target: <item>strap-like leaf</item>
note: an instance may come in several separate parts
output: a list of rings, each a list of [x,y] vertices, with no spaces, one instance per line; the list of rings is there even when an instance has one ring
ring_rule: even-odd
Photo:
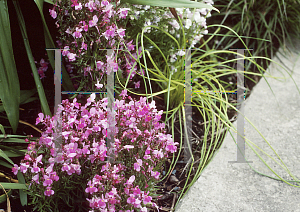
[[[214,10],[218,12],[220,11],[214,7],[207,4],[194,1],[186,0],[171,0],[173,1],[167,0],[121,0],[121,3],[127,3],[141,5],[146,5],[163,7],[180,8],[205,8]]]
[[[16,133],[19,121],[19,115],[20,93],[20,88],[18,76],[15,62],[13,52],[11,34],[9,17],[7,4],[7,0],[0,0],[0,98],[3,104],[3,107],[6,112],[8,118],[11,126],[13,130],[13,133]]]

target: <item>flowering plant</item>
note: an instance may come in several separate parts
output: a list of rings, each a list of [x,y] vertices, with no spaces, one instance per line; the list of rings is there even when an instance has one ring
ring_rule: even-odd
[[[33,203],[40,210],[59,208],[59,210],[77,211],[84,210],[84,204],[80,209],[76,200],[89,202],[89,207],[96,211],[145,211],[149,208],[157,207],[151,196],[155,192],[154,183],[159,179],[161,163],[169,154],[176,152],[178,143],[174,143],[171,136],[164,131],[164,123],[159,123],[162,111],[157,112],[154,100],[151,104],[146,104],[146,98],[141,97],[139,101],[134,100],[126,104],[125,99],[128,93],[124,89],[121,94],[122,100],[116,100],[114,107],[116,111],[115,117],[116,121],[112,122],[115,127],[113,148],[107,148],[105,140],[109,136],[107,132],[113,132],[108,116],[111,112],[106,109],[108,99],[104,98],[96,103],[95,94],[91,95],[84,107],[74,99],[72,104],[68,100],[64,100],[56,115],[51,118],[40,113],[35,124],[44,123],[46,127],[39,140],[28,145],[28,151],[18,167],[16,163],[12,169],[15,175],[20,171],[25,174],[25,180],[30,181],[30,195],[34,196]],[[116,164],[105,161],[112,152],[115,156]],[[61,124],[61,143],[57,142],[58,124]],[[60,200],[63,199],[63,205]]]
[[[198,42],[204,34],[207,34],[205,17],[210,15],[209,9],[195,9],[195,10],[176,8],[180,20],[175,19],[168,8],[125,4],[126,8],[121,8],[120,1],[102,0],[72,0],[70,1],[57,1],[52,10],[49,10],[51,16],[55,19],[60,35],[57,42],[59,47],[63,49],[62,53],[66,60],[72,64],[72,68],[76,70],[71,76],[75,79],[81,79],[75,83],[75,89],[80,86],[86,90],[90,90],[105,89],[106,78],[105,71],[109,65],[113,68],[113,72],[122,71],[121,78],[130,78],[129,82],[133,81],[133,77],[137,74],[144,74],[142,67],[138,69],[135,63],[141,56],[141,45],[137,53],[135,44],[138,37],[138,35],[144,27],[154,25],[145,29],[146,34],[154,43],[158,45],[162,52],[154,49],[153,55],[159,63],[163,58],[161,52],[166,55],[170,55],[170,62],[173,63],[177,60],[177,56],[182,56],[183,52],[176,44],[163,30],[171,34],[175,34],[177,39],[188,41],[192,48]],[[117,55],[106,56],[106,51],[100,51],[107,48],[125,50],[127,51],[118,51]],[[153,44],[143,42],[144,48],[149,49],[153,48]],[[140,88],[140,82],[137,78],[134,83],[135,88]],[[182,34],[181,21],[187,31]],[[211,6],[214,3],[210,0],[203,1]],[[125,84],[125,79],[121,79],[121,83]]]
[[[106,79],[106,75],[112,70],[107,67],[113,67],[113,71],[117,72],[118,69],[125,70],[124,75],[128,74],[133,66],[133,64],[137,58],[137,53],[135,53],[135,45],[132,44],[133,40],[126,40],[125,33],[126,19],[129,8],[118,8],[120,2],[113,2],[110,0],[72,0],[70,1],[57,1],[52,10],[49,10],[51,16],[55,19],[60,35],[57,42],[59,47],[63,49],[62,54],[72,66],[70,73],[75,69],[76,73],[72,74],[73,77],[88,78],[89,82],[93,81],[94,83],[87,83],[93,87],[89,87],[86,83],[83,89],[88,90],[105,89]],[[107,51],[100,51],[108,48],[125,50],[119,51],[117,56],[113,55],[106,56]],[[131,78],[134,76],[137,67],[134,68]],[[79,84],[78,82],[75,87],[78,88]],[[96,82],[99,85],[95,87]]]

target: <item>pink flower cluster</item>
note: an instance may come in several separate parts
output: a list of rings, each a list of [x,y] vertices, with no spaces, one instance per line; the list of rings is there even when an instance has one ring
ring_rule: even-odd
[[[129,8],[121,8],[114,10],[115,6],[111,2],[111,0],[72,0],[70,1],[60,1],[55,4],[52,10],[49,10],[51,16],[57,20],[56,24],[59,29],[61,47],[63,48],[62,55],[69,59],[67,60],[74,64],[78,70],[86,76],[91,76],[92,80],[99,78],[105,73],[109,74],[112,66],[115,73],[118,69],[124,70],[128,74],[132,68],[134,63],[137,58],[135,47],[132,43],[133,40],[129,41],[125,41],[125,33],[126,29],[121,24],[125,24],[125,20],[127,16]],[[118,43],[120,43],[119,49],[129,50],[134,58],[132,58],[128,52],[120,51],[118,56],[119,62],[116,61],[116,56],[106,57],[107,52],[99,50],[97,49],[117,49]],[[136,74],[137,66],[135,66],[130,79]],[[95,73],[99,75],[95,79]],[[120,3],[118,0],[116,7]],[[139,54],[142,52],[139,49]]]
[[[164,131],[164,123],[159,123],[163,111],[157,112],[154,101],[150,104],[146,104],[146,98],[141,97],[139,101],[134,100],[126,104],[125,99],[127,91],[123,90],[121,94],[123,100],[116,100],[114,107],[116,112],[115,119],[114,144],[113,149],[107,149],[105,141],[107,137],[107,131],[113,131],[108,126],[107,107],[108,100],[105,98],[97,102],[95,100],[95,94],[91,95],[84,107],[74,99],[72,104],[67,100],[63,100],[56,115],[51,118],[40,113],[35,123],[45,123],[45,130],[37,143],[32,141],[28,146],[27,153],[19,166],[15,164],[12,170],[15,175],[20,171],[31,181],[31,186],[43,192],[45,196],[55,196],[55,182],[63,181],[73,174],[80,175],[83,164],[89,167],[92,172],[88,173],[87,186],[85,191],[92,198],[86,198],[92,209],[103,211],[130,211],[131,208],[136,208],[146,212],[148,207],[157,207],[155,203],[151,202],[152,198],[147,191],[154,186],[150,183],[159,179],[160,174],[157,170],[159,162],[167,158],[169,153],[173,153],[178,149],[171,136]],[[60,122],[62,127],[62,143],[58,145],[56,140],[57,130],[56,126]],[[115,161],[123,161],[117,165],[113,165],[105,160],[114,150]]]

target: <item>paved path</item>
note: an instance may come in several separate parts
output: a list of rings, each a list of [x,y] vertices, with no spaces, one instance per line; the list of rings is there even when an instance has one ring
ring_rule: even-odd
[[[237,146],[230,134],[228,133],[223,144],[209,165],[203,170],[202,174],[180,202],[177,206],[175,212],[241,212],[263,211],[274,212],[300,212],[300,182],[297,188],[282,182],[261,175],[257,173],[246,163],[228,163],[228,161],[236,161],[237,157]],[[276,100],[264,78],[255,86],[250,96],[244,103],[244,114],[262,134],[281,158],[293,175],[300,180],[300,95],[292,79],[291,78],[278,80],[271,78],[266,78],[275,94]],[[281,63],[293,70],[292,76],[300,90],[300,42],[294,42],[293,46],[296,53],[291,54],[285,53],[287,60],[278,54],[274,60],[279,62],[278,58],[281,58]],[[245,119],[245,137],[258,146],[281,164],[276,155],[255,129]],[[259,158],[246,143],[246,160],[254,162],[249,164],[256,170],[264,174],[277,178]],[[257,152],[276,173],[285,180],[293,180],[291,176],[280,166],[253,145],[252,146]],[[272,64],[267,71],[274,76],[281,77],[290,77],[285,71]],[[232,135],[237,139],[237,134],[232,131]],[[234,126],[237,127],[237,122],[234,122]],[[298,184],[290,182],[296,186]],[[279,107],[276,102],[277,98]]]

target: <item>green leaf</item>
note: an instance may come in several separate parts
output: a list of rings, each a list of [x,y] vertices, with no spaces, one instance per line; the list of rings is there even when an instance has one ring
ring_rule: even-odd
[[[19,123],[19,115],[20,93],[20,88],[18,76],[15,62],[14,58],[12,45],[10,25],[8,9],[7,4],[7,0],[3,1],[0,1],[0,62],[0,98],[3,104],[4,109],[6,113],[14,133],[16,133],[17,128]]]
[[[27,191],[27,187],[26,184],[14,183],[1,183],[2,186],[6,189],[26,189]]]
[[[7,156],[9,155],[6,155],[0,148],[0,157],[2,157],[12,164],[13,165],[14,165],[13,161]]]
[[[17,157],[24,156],[24,154],[17,153],[12,151],[2,151],[1,149],[2,153],[4,153],[8,158],[13,157]],[[0,156],[3,156],[1,154],[0,152]]]
[[[3,134],[4,136],[5,134],[5,130],[3,126],[3,125],[0,124],[0,130]]]
[[[31,89],[33,90],[21,90],[20,93],[20,105],[23,104],[25,104],[33,101],[39,99],[35,97],[30,97],[36,93],[36,89]],[[4,107],[5,106],[0,105],[0,112],[1,112],[5,110]]]
[[[20,188],[19,192],[20,198],[20,199],[22,206],[27,205],[27,195],[22,189],[28,190],[27,189],[29,188],[27,188],[23,174],[19,171],[18,172],[17,177],[19,182],[23,184],[21,185],[25,185],[25,188]]]
[[[193,1],[185,0],[171,0],[173,1],[167,0],[150,0],[152,1],[146,0],[121,0],[121,3],[126,3],[142,5],[146,5],[163,7],[182,8],[205,8],[214,10],[218,12],[219,12],[219,10],[212,6],[207,4]]]
[[[12,168],[13,166],[12,165],[7,163],[7,162],[0,160],[0,165],[4,166],[8,168]]]
[[[12,138],[7,138],[1,142],[10,143],[27,143],[24,139]],[[1,136],[0,138],[1,140]]]
[[[27,35],[26,28],[24,20],[19,4],[19,2],[15,0],[13,0],[14,5],[18,18],[18,20],[23,39],[24,39],[24,42],[27,54],[29,61],[33,74],[35,82],[39,96],[41,104],[42,109],[46,116],[47,115],[52,115],[47,101],[43,87],[34,61]]]

